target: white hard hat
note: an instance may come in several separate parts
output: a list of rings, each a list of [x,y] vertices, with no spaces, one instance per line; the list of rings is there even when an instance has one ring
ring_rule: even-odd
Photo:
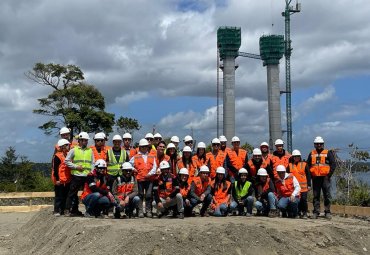
[[[162,138],[161,134],[160,133],[156,133],[155,135],[154,133],[154,138]]]
[[[242,169],[239,169],[238,173],[239,175],[242,174],[248,174],[248,171],[244,168],[240,168]]]
[[[106,161],[102,159],[98,159],[95,163],[95,167],[98,168],[106,168],[107,166],[107,165]]]
[[[105,134],[101,132],[97,133],[94,135],[94,140],[99,139],[105,139]]]
[[[189,146],[185,146],[183,149],[183,152],[192,152],[192,150]]]
[[[60,147],[64,145],[69,144],[71,143],[66,139],[60,139],[57,144],[59,148]]]
[[[269,147],[269,144],[266,142],[262,142],[260,146],[260,147],[265,146]]]
[[[160,162],[159,168],[162,170],[162,169],[166,169],[170,168],[170,166],[169,162],[164,160],[165,161]]]
[[[176,147],[173,143],[169,143],[167,146],[167,149],[173,148],[177,148]]]
[[[219,141],[222,142],[227,142],[227,138],[223,135],[222,135],[219,137]]]
[[[178,136],[172,136],[170,140],[172,142],[179,143],[180,141]]]
[[[149,144],[147,140],[143,138],[143,140],[142,138],[139,142],[139,147],[146,146],[150,145]]]
[[[122,138],[125,139],[132,139],[132,138],[131,134],[127,133],[123,134]]]
[[[178,173],[180,175],[181,174],[185,175],[189,175],[189,172],[187,168],[181,168]]]
[[[314,143],[324,143],[324,141],[322,137],[321,136],[317,136],[314,140]]]
[[[239,137],[236,136],[232,137],[231,143],[232,141],[232,143],[235,142],[240,142],[240,141]]]
[[[86,132],[81,132],[81,134],[80,132],[78,136],[79,138],[80,139],[84,139],[89,140],[90,138],[88,133]]]
[[[261,168],[257,171],[257,175],[260,176],[268,176],[267,170],[265,168]]]
[[[206,146],[204,142],[199,142],[197,146],[197,148],[204,148],[205,150]]]
[[[193,141],[193,139],[190,135],[186,135],[188,136],[185,136],[183,140],[184,142]]]
[[[277,172],[286,172],[286,170],[285,166],[281,165],[278,165],[276,169]]]
[[[219,166],[216,170],[216,174],[226,174],[226,172],[225,168],[220,166],[220,168]]]
[[[301,156],[301,152],[298,150],[293,150],[292,155],[293,156]]]
[[[276,139],[275,143],[273,144],[276,145],[284,145],[284,141],[281,139]]]
[[[220,140],[218,138],[214,138],[212,141],[212,144],[220,144]]]
[[[210,172],[208,167],[206,165],[202,165],[199,170],[199,172],[208,172],[209,173]]]
[[[152,133],[147,133],[145,136],[146,139],[151,138],[155,139],[154,138],[154,137]]]
[[[121,169],[124,170],[133,170],[133,165],[132,167],[131,163],[127,162],[125,162],[121,165]]]
[[[70,133],[70,129],[66,127],[62,127],[59,132],[60,135]]]
[[[253,148],[253,155],[262,155],[262,153],[260,149],[259,148],[255,148],[254,150]]]
[[[114,135],[112,139],[112,141],[118,140],[122,141],[122,137],[121,136],[117,134],[118,135]]]

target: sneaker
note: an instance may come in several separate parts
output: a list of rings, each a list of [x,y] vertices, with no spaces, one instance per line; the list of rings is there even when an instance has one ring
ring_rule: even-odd
[[[268,217],[273,218],[280,216],[279,215],[279,214],[278,210],[274,209],[271,209],[268,214]]]
[[[317,213],[313,213],[311,216],[311,219],[317,219],[318,218],[318,214]]]
[[[146,214],[147,219],[148,218],[152,218],[152,212],[151,211],[147,211]]]
[[[331,220],[332,218],[332,217],[331,213],[326,213],[325,216],[326,219]]]
[[[138,216],[140,218],[144,218],[144,215],[142,211],[139,211]]]
[[[246,217],[252,217],[252,214],[250,213],[246,213]]]
[[[53,215],[56,217],[60,217],[62,215],[58,212],[54,212]]]
[[[184,219],[184,215],[183,212],[179,212],[181,213],[178,213],[177,218],[180,219]]]
[[[84,215],[85,218],[95,218],[95,216],[86,211]]]
[[[308,219],[307,213],[303,213],[301,217],[303,219]]]

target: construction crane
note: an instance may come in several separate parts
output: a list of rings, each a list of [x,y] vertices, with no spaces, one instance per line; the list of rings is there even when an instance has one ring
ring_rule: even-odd
[[[287,128],[286,133],[287,131],[287,147],[288,151],[292,152],[292,124],[291,101],[291,82],[290,63],[290,59],[292,50],[290,36],[290,16],[295,13],[301,12],[301,5],[297,0],[295,8],[292,6],[290,6],[292,0],[285,0],[286,4],[284,13],[283,11],[281,16],[285,17],[285,56],[286,86],[286,90],[281,92],[286,94],[286,110]]]

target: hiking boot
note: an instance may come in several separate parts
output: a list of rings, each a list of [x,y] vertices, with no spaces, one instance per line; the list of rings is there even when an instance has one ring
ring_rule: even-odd
[[[114,215],[115,220],[116,219],[120,219],[121,217],[121,216],[120,212],[115,212]]]
[[[332,216],[330,212],[328,213],[326,213],[325,216],[326,219],[331,220],[332,218]]]
[[[184,214],[185,213],[181,212],[179,214],[178,212],[177,218],[180,219],[184,219]]]
[[[70,217],[81,217],[85,215],[80,211],[71,211],[69,214]]]
[[[268,214],[268,217],[273,218],[280,216],[279,215],[278,210],[276,209],[271,209]]]
[[[208,212],[204,211],[206,212],[201,212],[200,215],[202,217],[209,217],[209,216]]]

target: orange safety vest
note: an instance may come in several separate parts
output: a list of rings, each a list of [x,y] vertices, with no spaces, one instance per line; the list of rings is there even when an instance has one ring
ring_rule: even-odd
[[[126,197],[132,193],[134,188],[135,182],[135,180],[133,176],[131,176],[131,180],[128,182],[124,182],[117,186],[117,196],[120,200],[124,200]]]
[[[330,171],[330,167],[329,163],[327,159],[328,153],[330,151],[326,150],[323,150],[319,155],[318,152],[316,150],[312,150],[311,153],[311,164],[310,171],[312,175],[312,176],[316,177],[317,176],[326,176],[328,175]]]
[[[158,168],[160,164],[160,162],[165,161],[169,162],[170,161],[170,157],[168,155],[164,154],[163,158],[159,159],[156,153],[155,159],[156,157],[156,163]]]
[[[277,175],[276,169],[278,165],[284,165],[286,169],[287,168],[289,164],[289,160],[291,156],[288,152],[285,151],[285,155],[280,158],[278,156],[272,155],[271,162],[272,160],[273,166],[273,173],[275,180],[278,180],[279,178],[278,173]]]
[[[265,157],[262,153],[262,159],[265,163],[266,165],[270,165],[272,161],[272,155],[268,153]]]
[[[301,192],[306,192],[308,191],[307,178],[305,173],[306,163],[307,162],[298,162],[298,164],[290,163],[289,166],[290,172],[295,176],[299,183],[301,188]]]
[[[291,173],[290,172],[289,176],[282,181],[277,181],[275,185],[277,190],[278,196],[281,197],[290,197],[292,194],[294,190],[293,178],[293,174]]]
[[[231,165],[233,166],[238,170],[242,168],[243,167],[245,163],[245,159],[247,154],[246,150],[243,149],[239,149],[238,154],[232,149],[231,148],[228,152],[228,154],[230,161]],[[235,174],[231,171],[229,169],[228,173],[229,175],[234,176]]]
[[[208,152],[206,155],[206,159],[210,164],[210,175],[211,179],[214,179],[216,175],[216,171],[217,167],[223,166],[226,157],[226,153],[221,150],[219,150],[215,158],[212,152]]]
[[[147,158],[147,162],[145,163],[143,158],[142,155],[143,154],[138,154],[134,156],[134,168],[138,171],[137,176],[137,180],[140,181],[144,181],[148,179],[146,177],[147,175],[153,167],[155,159],[155,156],[151,155],[148,155]]]
[[[196,166],[193,162],[185,166],[182,160],[182,158],[180,158],[177,162],[177,167],[180,171],[181,168],[187,168],[189,172],[189,178],[193,178],[195,175]]]
[[[134,148],[130,147],[132,148],[127,148],[123,147],[121,148],[128,152],[129,156],[129,160],[130,159],[137,154],[137,152]]]
[[[59,158],[61,162],[58,169],[59,180],[61,184],[66,184],[70,182],[72,177],[70,167],[69,169],[65,163],[65,157],[63,153],[64,152],[58,152],[54,155]],[[53,165],[52,172],[52,180],[55,186],[56,182],[54,175],[54,167]]]
[[[195,156],[192,156],[192,160],[194,163],[197,169],[199,170],[201,166],[206,164],[206,159],[201,158],[200,160],[197,155],[193,155]]]
[[[73,140],[70,145],[69,150],[70,150],[76,146],[78,146],[78,142],[74,140]],[[56,144],[55,145],[55,152],[59,152],[60,151],[60,147]]]
[[[195,193],[197,196],[201,196],[206,190],[208,186],[209,186],[211,181],[209,177],[208,180],[204,182],[203,183],[200,177],[195,177],[194,176],[193,181],[195,185]]]
[[[180,183],[179,185],[180,189],[180,192],[183,198],[187,198],[188,196],[188,194],[190,190],[191,185],[188,182],[187,185],[184,185]]]
[[[160,177],[158,181],[158,194],[160,198],[166,198],[170,196],[170,195],[176,188],[173,184],[173,180],[177,178],[173,175],[169,175],[171,176],[164,182]]]
[[[223,189],[223,185],[219,185],[217,189],[215,189],[215,182],[213,185],[214,192],[213,201],[214,199],[212,207],[214,208],[221,204],[226,203],[228,203],[229,197],[228,191],[230,187],[231,183],[232,182],[226,181],[226,184],[227,188],[225,189]]]
[[[255,177],[257,175],[257,171],[260,169],[257,169],[252,160],[251,158],[248,162],[248,164],[250,168],[250,172],[248,173],[249,177]],[[263,160],[262,163],[260,167],[261,168],[266,168],[267,166],[265,162]]]
[[[81,200],[82,200],[88,195],[92,193],[91,189],[90,188],[88,183],[86,181],[85,183],[83,192],[81,196]],[[108,186],[107,188],[106,183],[101,183],[100,180],[97,179],[96,182],[96,187],[100,188],[101,189],[109,191]]]
[[[107,158],[107,153],[109,148],[107,146],[103,146],[101,149],[100,154],[97,150],[95,146],[90,146],[91,150],[92,148],[94,159],[94,161],[98,161],[96,160],[101,159],[106,160]]]

